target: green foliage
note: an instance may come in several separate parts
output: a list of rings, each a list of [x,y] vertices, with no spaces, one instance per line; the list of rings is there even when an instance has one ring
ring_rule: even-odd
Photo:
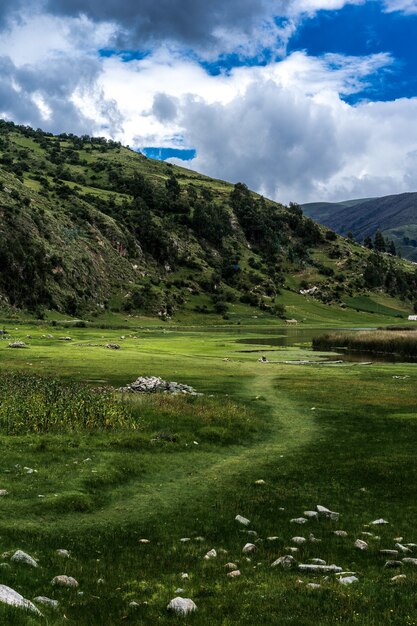
[[[114,392],[108,389],[95,390],[78,383],[63,383],[55,379],[21,374],[3,374],[0,377],[2,393],[0,400],[0,431],[7,434],[44,433],[55,432],[107,430],[128,428],[134,430],[137,426],[126,406],[115,396]]]

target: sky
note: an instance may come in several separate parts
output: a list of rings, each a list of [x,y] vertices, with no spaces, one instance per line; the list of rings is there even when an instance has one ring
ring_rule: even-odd
[[[250,188],[281,202],[337,201],[417,190],[417,0],[0,0],[0,117],[52,132],[107,136],[155,158],[161,158],[231,182],[244,181]]]

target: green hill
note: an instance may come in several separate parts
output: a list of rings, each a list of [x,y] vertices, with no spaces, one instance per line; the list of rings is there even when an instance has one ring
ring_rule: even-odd
[[[138,312],[167,319],[181,313],[226,316],[233,310],[235,315],[286,317],[285,304],[295,299],[288,296],[307,290],[305,297],[297,296],[297,309],[291,309],[291,318],[313,299],[326,304],[340,304],[352,296],[386,294],[404,301],[391,307],[406,310],[414,298],[416,279],[414,267],[397,259],[374,253],[335,234],[304,216],[298,205],[283,206],[254,194],[243,184],[232,185],[189,170],[150,159],[107,139],[65,135],[56,136],[3,121],[0,125],[0,305],[3,310],[29,310],[41,317],[48,309],[77,317],[101,315],[105,312]]]
[[[350,231],[358,241],[362,241],[369,236],[373,238],[378,230],[382,232],[385,238],[394,242],[396,248],[404,257],[417,262],[417,193],[405,193],[377,198],[352,200],[338,203],[312,203],[303,205],[303,211],[313,219],[325,224],[344,236]]]

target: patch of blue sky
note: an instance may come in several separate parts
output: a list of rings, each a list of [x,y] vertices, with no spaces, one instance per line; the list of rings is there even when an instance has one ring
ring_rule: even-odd
[[[359,93],[348,96],[346,100],[353,103],[363,100],[375,101],[380,100],[386,101],[404,97],[417,97],[417,15],[404,15],[400,13],[384,13],[380,3],[371,1],[360,5],[348,5],[337,11],[319,11],[314,18],[305,20],[291,39],[288,45],[288,53],[298,50],[305,50],[309,55],[320,56],[330,52],[348,56],[364,56],[383,52],[388,53],[394,58],[394,63],[388,68],[379,72],[365,80],[363,90]]]
[[[196,156],[196,150],[194,149],[168,148],[170,147],[145,147],[138,150],[146,156],[153,159],[160,160],[164,161],[170,158],[176,158],[180,159],[184,161],[188,161],[193,160]]]
[[[235,52],[236,53],[223,54],[214,60],[210,61],[199,59],[200,64],[210,75],[215,76],[222,74],[228,75],[234,68],[241,67],[261,67],[265,66],[276,58],[276,52],[269,48],[265,48],[256,55],[248,57]]]
[[[98,50],[99,56],[103,58],[110,58],[116,56],[120,58],[124,62],[128,62],[136,60],[141,60],[149,56],[153,52],[150,50],[122,50],[110,48],[104,48]]]

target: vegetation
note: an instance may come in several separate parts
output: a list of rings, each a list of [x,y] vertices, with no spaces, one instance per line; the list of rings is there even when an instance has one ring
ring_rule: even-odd
[[[285,305],[290,293],[317,286],[313,298],[325,304],[341,304],[345,298],[377,291],[402,299],[411,307],[417,283],[415,268],[380,250],[371,250],[337,236],[305,216],[297,203],[286,206],[267,200],[253,193],[242,183],[233,185],[206,177],[191,171],[147,158],[107,139],[63,134],[58,136],[0,121],[0,308],[11,313],[24,309],[41,319],[51,311],[78,318],[93,318],[110,312],[153,316],[165,321],[193,312],[226,321],[236,315],[263,315],[276,321],[289,316]]]
[[[277,335],[264,333],[260,346],[252,342],[261,329],[212,331],[208,328],[172,332],[142,331],[138,339],[120,340],[120,331],[77,328],[73,345],[40,339],[43,328],[20,326],[21,332],[33,334],[29,349],[12,351],[0,342],[2,368],[16,372],[32,370],[36,377],[59,369],[64,381],[51,383],[59,391],[73,381],[91,379],[98,385],[128,383],[140,373],[152,373],[191,384],[205,395],[197,397],[142,396],[131,398],[130,410],[139,428],[54,429],[9,435],[1,429],[3,497],[0,518],[3,555],[2,581],[30,599],[42,594],[59,600],[59,609],[40,607],[46,618],[36,619],[14,608],[0,605],[0,621],[9,624],[93,625],[118,623],[157,624],[185,623],[165,610],[169,600],[177,595],[192,597],[199,609],[185,621],[195,624],[257,624],[261,613],[264,624],[351,624],[367,626],[415,624],[415,570],[411,564],[400,568],[407,578],[399,585],[390,581],[398,571],[384,568],[385,558],[378,549],[394,547],[394,538],[402,535],[404,543],[415,541],[416,489],[414,456],[416,443],[414,365],[402,363],[355,367],[298,366],[272,362],[312,358],[301,334],[298,346],[267,346]],[[317,557],[357,573],[359,582],[347,587],[330,578],[271,567],[272,562],[287,551],[294,535],[308,536],[312,532],[321,543],[305,542],[294,555],[301,563]],[[320,503],[340,512],[340,521],[309,522],[303,527],[289,521]],[[36,570],[10,562],[10,555],[21,548],[40,560]],[[75,577],[81,586],[76,590],[54,588],[49,581],[59,573]],[[100,332],[105,341],[121,341],[122,349],[114,352],[90,345]],[[365,530],[381,537],[366,537],[370,547],[363,554],[352,546]],[[223,564],[233,560],[241,571],[241,577],[229,580]],[[241,550],[247,541],[256,543],[257,553],[248,560]],[[381,516],[390,522],[376,530],[365,526]],[[252,520],[248,529],[233,520],[238,513]],[[203,556],[214,547],[218,558],[206,562]],[[72,555],[65,560],[54,551],[65,547]],[[347,539],[334,536],[336,527],[349,532]],[[267,349],[269,363],[258,363],[258,357]],[[321,583],[321,589],[307,589],[306,582]],[[19,393],[16,385],[7,387],[7,395]],[[250,340],[252,353],[244,350],[243,340]],[[247,535],[247,529],[257,531],[258,537]]]
[[[313,339],[313,348],[317,350],[330,350],[342,348],[370,353],[398,355],[404,358],[417,358],[417,332],[405,330],[397,331],[365,331],[354,333],[346,333],[338,332],[328,333],[318,336]]]

